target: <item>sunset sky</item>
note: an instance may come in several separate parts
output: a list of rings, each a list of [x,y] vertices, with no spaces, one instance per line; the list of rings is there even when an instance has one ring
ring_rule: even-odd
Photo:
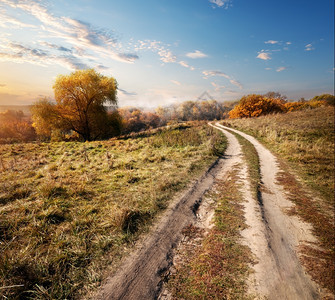
[[[0,0],[0,105],[15,105],[30,104],[44,96],[53,98],[52,86],[58,74],[69,74],[77,69],[94,68],[105,75],[114,77],[119,84],[118,97],[120,106],[155,107],[188,100],[195,100],[205,91],[220,101],[238,99],[245,94],[275,91],[286,95],[291,99],[297,100],[302,97],[308,99],[318,94],[334,92],[334,0],[284,0],[280,1],[258,0],[71,0]]]

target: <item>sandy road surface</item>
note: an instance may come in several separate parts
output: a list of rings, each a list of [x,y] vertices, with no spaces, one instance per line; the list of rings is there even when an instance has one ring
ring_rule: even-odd
[[[295,217],[289,217],[282,211],[293,204],[285,199],[284,191],[276,183],[275,177],[278,172],[277,164],[273,155],[252,137],[240,132],[235,131],[253,143],[260,158],[263,187],[259,200],[252,199],[247,178],[247,169],[245,165],[241,168],[240,179],[244,181],[245,215],[249,228],[243,231],[244,241],[252,250],[258,262],[254,267],[255,271],[249,281],[250,291],[260,299],[319,299],[317,287],[310,279],[301,266],[296,251],[297,247],[301,241],[313,241],[313,237],[309,234],[310,228]],[[216,124],[215,128],[224,132],[228,139],[228,147],[224,157],[216,161],[208,171],[181,196],[176,198],[142,244],[125,260],[117,271],[108,278],[99,291],[92,299],[158,299],[163,282],[163,275],[173,262],[172,256],[173,250],[182,238],[182,229],[189,224],[196,224],[198,213],[195,213],[195,208],[200,204],[205,193],[212,188],[216,178],[222,179],[234,166],[243,164],[241,148],[235,136],[228,131],[223,126]]]
[[[249,228],[243,232],[246,244],[248,245],[256,256],[258,263],[254,266],[255,272],[250,280],[250,290],[258,294],[260,298],[265,297],[268,299],[319,299],[319,294],[317,286],[304,271],[299,261],[297,250],[297,246],[302,242],[313,242],[315,238],[310,234],[311,230],[309,225],[300,221],[297,217],[289,216],[284,212],[287,208],[291,207],[292,203],[286,199],[285,194],[281,186],[276,183],[276,177],[279,171],[275,157],[253,137],[242,132],[225,127],[217,123],[216,127],[224,131],[228,129],[242,136],[254,145],[259,157],[262,185],[261,193],[259,196],[258,203],[252,199],[247,199],[246,210],[246,217]]]

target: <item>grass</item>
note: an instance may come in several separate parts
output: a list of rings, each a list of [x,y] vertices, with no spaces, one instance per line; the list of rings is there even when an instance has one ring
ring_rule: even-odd
[[[252,255],[250,249],[246,246],[241,244],[240,240],[241,238],[240,231],[246,228],[242,200],[237,183],[238,179],[236,170],[230,174],[226,180],[218,182],[217,192],[212,194],[217,204],[215,211],[215,225],[206,236],[201,229],[191,226],[185,229],[185,235],[189,238],[193,239],[193,242],[187,244],[180,255],[184,258],[176,267],[176,271],[169,279],[168,286],[173,299],[249,299],[246,280],[250,271],[249,265],[252,261]]]
[[[234,128],[241,130],[254,136],[261,141],[278,156],[286,160],[293,170],[295,170],[308,186],[318,193],[325,204],[330,208],[334,208],[334,165],[335,161],[334,152],[334,142],[335,138],[334,125],[334,111],[333,107],[322,107],[311,110],[297,111],[284,114],[270,115],[257,118],[226,120],[225,124]]]
[[[82,143],[74,142],[13,144],[14,145],[0,145],[0,294],[3,298],[16,299],[74,299],[84,295],[98,286],[102,279],[106,266],[117,263],[134,241],[144,232],[162,210],[166,208],[171,198],[204,170],[222,151],[222,137],[214,130],[206,125],[197,124],[138,134],[112,140]]]
[[[280,164],[282,171],[276,180],[284,187],[289,199],[296,205],[287,213],[299,216],[313,226],[313,234],[319,239],[315,245],[305,244],[300,247],[301,261],[315,281],[334,294],[335,271],[333,267],[335,262],[335,248],[334,244],[335,230],[333,213],[334,209],[334,109],[327,107],[315,109],[250,119],[228,120],[225,124],[246,132],[258,138],[280,158]],[[292,173],[298,175],[303,181],[298,180]]]
[[[261,181],[260,166],[259,157],[257,152],[255,148],[252,144],[252,143],[247,140],[238,134],[232,131],[227,130],[231,133],[235,135],[235,136],[238,140],[242,148],[243,156],[244,154],[244,159],[248,166],[248,179],[250,183],[251,187],[251,191],[253,192],[253,198],[258,200],[259,196],[261,187]]]

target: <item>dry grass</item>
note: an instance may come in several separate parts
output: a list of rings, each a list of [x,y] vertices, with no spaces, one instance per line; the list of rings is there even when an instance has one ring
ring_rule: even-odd
[[[246,279],[250,271],[249,265],[252,261],[252,255],[250,249],[240,243],[241,236],[239,232],[245,228],[243,205],[240,193],[238,189],[236,172],[232,172],[227,180],[219,182],[217,187],[217,191],[211,195],[217,202],[217,206],[215,212],[215,225],[205,237],[203,231],[199,229],[192,227],[187,228],[186,236],[194,240],[182,251],[181,255],[183,259],[176,267],[176,272],[170,277],[168,285],[174,299],[249,299],[247,288]]]
[[[334,107],[321,107],[311,110],[297,111],[284,114],[270,115],[257,118],[229,120],[225,121],[225,124],[246,132],[254,136],[263,142],[269,148],[280,157],[285,159],[288,163],[313,190],[317,191],[324,201],[330,208],[334,207],[334,141],[335,137],[334,128]]]
[[[119,260],[127,246],[131,245],[153,220],[158,213],[167,206],[169,201],[175,193],[183,188],[211,162],[220,150],[220,137],[210,127],[201,125],[192,127],[187,126],[101,142],[80,143],[74,142],[17,144],[0,146],[0,295],[12,299],[73,299],[96,287],[101,280],[103,271],[106,266]]]
[[[251,119],[228,120],[225,124],[246,132],[258,138],[281,159],[281,167],[283,171],[278,178],[279,183],[284,186],[289,198],[296,206],[288,213],[298,215],[313,226],[313,232],[319,242],[315,245],[305,245],[300,248],[301,260],[311,276],[323,287],[334,293],[335,270],[334,272],[335,254],[334,240],[335,236],[334,214],[334,110],[330,107],[322,107],[316,109],[262,117]],[[299,181],[292,173],[296,173],[304,182]],[[306,184],[310,187],[306,190]]]

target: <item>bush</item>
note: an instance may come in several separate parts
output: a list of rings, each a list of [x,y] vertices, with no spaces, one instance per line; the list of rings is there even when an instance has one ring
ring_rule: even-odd
[[[280,99],[267,98],[266,96],[253,94],[242,97],[238,104],[234,108],[234,109],[229,112],[229,116],[231,119],[238,118],[244,118],[257,117],[263,115],[274,113],[280,113],[285,111],[284,101]]]

